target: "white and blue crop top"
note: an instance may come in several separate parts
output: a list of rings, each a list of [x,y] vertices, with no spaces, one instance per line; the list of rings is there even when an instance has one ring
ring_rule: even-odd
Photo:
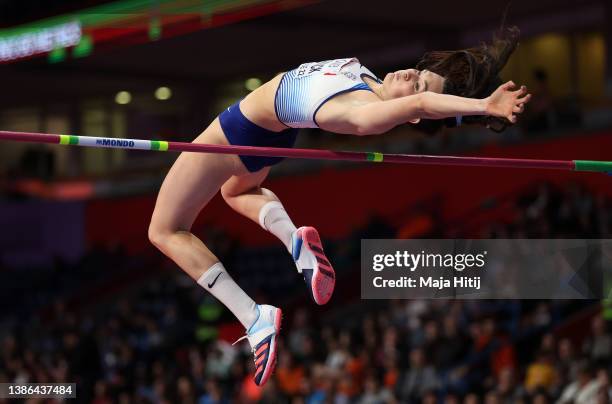
[[[305,63],[294,69],[285,73],[276,91],[275,108],[278,120],[290,128],[318,128],[315,117],[319,108],[327,101],[338,94],[358,90],[371,90],[367,84],[362,79],[366,76],[377,82],[381,82],[371,71],[361,65],[357,58],[346,58],[319,62]]]

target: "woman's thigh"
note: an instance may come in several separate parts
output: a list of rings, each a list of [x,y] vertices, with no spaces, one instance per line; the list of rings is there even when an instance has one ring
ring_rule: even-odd
[[[232,155],[183,152],[177,159],[168,173],[160,189],[152,219],[152,227],[160,231],[189,231],[193,223],[202,209],[219,190],[228,179],[235,175],[242,175],[247,172],[237,155]],[[195,139],[193,143],[222,144],[228,144],[217,118],[207,129]]]
[[[259,188],[270,172],[271,167],[266,167],[258,171],[239,175],[235,175],[228,179],[222,186],[221,190],[225,197],[233,197],[238,196],[254,189]]]

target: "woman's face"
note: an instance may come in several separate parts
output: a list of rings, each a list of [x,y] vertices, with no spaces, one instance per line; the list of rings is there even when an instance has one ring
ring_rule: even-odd
[[[428,70],[405,69],[390,73],[386,75],[383,81],[383,87],[385,98],[389,99],[421,93],[426,91],[430,91],[442,94],[444,82],[444,78],[441,76]]]

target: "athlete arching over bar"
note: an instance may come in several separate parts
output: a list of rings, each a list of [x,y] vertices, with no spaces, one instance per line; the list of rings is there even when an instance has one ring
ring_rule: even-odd
[[[316,63],[306,63],[293,70],[278,75],[223,112],[193,141],[198,143],[288,147],[293,146],[299,128],[315,126],[334,133],[362,135],[382,134],[394,127],[406,123],[436,125],[460,123],[480,123],[495,130],[501,130],[515,122],[530,97],[524,86],[515,90],[513,82],[502,83],[498,75],[517,45],[518,28],[502,28],[490,44],[464,50],[426,53],[415,69],[407,69],[389,73],[381,81],[355,58],[330,60]],[[294,259],[298,270],[303,276],[312,299],[318,304],[326,304],[331,296],[336,282],[333,268],[325,256],[317,231],[311,227],[296,228],[278,198],[269,190],[261,186],[272,165],[279,163],[281,158],[191,153],[182,153],[170,170],[161,188],[149,228],[150,241],[202,286],[229,308],[246,329],[246,335],[255,355],[255,383],[262,386],[268,379],[276,362],[277,336],[280,328],[281,310],[273,306],[256,304],[232,279],[217,258],[190,230],[200,211],[219,190],[227,204],[237,212],[258,223],[281,240]]]

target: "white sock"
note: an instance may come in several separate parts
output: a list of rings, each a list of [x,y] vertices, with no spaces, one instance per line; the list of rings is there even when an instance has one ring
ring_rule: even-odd
[[[272,201],[265,204],[261,209],[259,215],[259,223],[263,228],[273,234],[283,242],[290,253],[292,248],[291,243],[291,237],[296,228],[281,203],[277,201]]]
[[[222,263],[218,262],[206,271],[196,282],[209,292],[225,305],[237,318],[247,330],[248,330],[257,319],[258,315],[258,311],[256,303],[237,285],[225,269]]]

